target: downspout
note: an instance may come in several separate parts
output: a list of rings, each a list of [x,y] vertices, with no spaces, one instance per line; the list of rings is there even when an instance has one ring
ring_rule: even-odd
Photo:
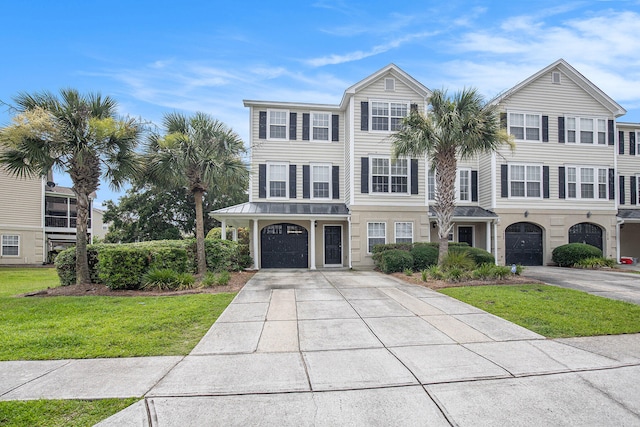
[[[616,263],[620,264],[621,255],[620,242],[620,237],[621,227],[624,223],[624,219],[617,219],[616,224]]]
[[[348,223],[348,240],[349,244],[348,253],[348,263],[349,269],[352,269],[352,229],[351,216],[349,215],[347,219]]]

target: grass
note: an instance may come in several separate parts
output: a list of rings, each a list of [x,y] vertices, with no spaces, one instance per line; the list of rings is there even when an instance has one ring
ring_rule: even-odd
[[[11,296],[57,285],[55,270],[41,268],[1,269],[0,273],[0,361],[17,360],[45,360],[50,359],[179,355],[188,354],[211,326],[235,296],[231,293],[149,297],[106,297],[102,296],[27,298],[16,298]]]
[[[439,290],[441,292],[510,321],[549,338],[588,336],[615,334],[636,333],[640,332],[640,306],[622,301],[613,300],[588,294],[584,292],[545,285],[520,285],[518,286],[481,286],[450,288]]]
[[[140,399],[134,398],[127,399],[105,399],[88,401],[84,400],[47,400],[25,401],[10,401],[0,402],[0,427],[24,426],[71,427],[91,426],[124,409]]]
[[[44,267],[40,268],[26,268],[2,267],[0,270],[0,298],[31,292],[44,289],[48,287],[55,287],[59,286],[59,280],[55,268]]]

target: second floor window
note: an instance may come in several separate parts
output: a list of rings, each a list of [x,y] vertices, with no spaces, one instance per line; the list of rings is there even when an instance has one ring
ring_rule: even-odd
[[[516,140],[529,141],[541,141],[541,114],[513,113],[509,113],[509,132]]]
[[[465,168],[458,170],[456,178],[455,188],[456,196],[456,200],[460,202],[468,202],[472,201],[471,174],[471,169]],[[435,201],[436,193],[435,170],[429,170],[427,178],[428,200]]]
[[[398,159],[392,160],[388,158],[371,158],[371,177],[372,183],[371,187],[373,193],[408,193],[408,159]]]
[[[287,198],[288,179],[287,181],[288,173],[288,164],[268,164],[268,181],[269,197],[278,198]]]
[[[315,141],[330,141],[330,129],[331,115],[328,113],[318,113],[315,112],[311,113],[312,129],[312,139]]]
[[[383,101],[373,101],[371,104],[371,130],[378,131],[396,131],[400,129],[403,119],[408,115],[409,107],[408,103],[403,103]]]
[[[590,167],[570,166],[566,168],[567,198],[580,199],[608,199],[608,173],[606,168]]]
[[[570,117],[566,117],[566,142],[571,143],[606,145],[607,143],[607,123],[606,119],[594,118]]]
[[[510,197],[519,197],[540,198],[542,194],[541,188],[542,186],[542,168],[538,165],[510,165],[509,179]]]
[[[329,165],[312,165],[312,190],[313,198],[327,198],[327,199],[331,197],[330,190],[330,175],[331,169]]]
[[[287,127],[288,125],[287,120],[288,116],[288,112],[283,110],[269,110],[268,127],[269,139],[287,139]]]

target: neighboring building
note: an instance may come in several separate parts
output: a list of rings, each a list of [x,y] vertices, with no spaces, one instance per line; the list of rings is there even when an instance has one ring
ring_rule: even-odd
[[[256,268],[293,267],[301,268],[338,267],[372,268],[371,248],[378,243],[427,241],[438,240],[432,207],[436,190],[432,173],[424,158],[392,160],[390,136],[411,109],[425,110],[431,91],[392,63],[346,90],[338,105],[258,101],[243,102],[250,110],[251,179],[249,202],[216,211],[211,215],[229,226],[251,228],[251,249]],[[637,159],[640,125],[615,122],[626,111],[567,63],[560,59],[493,100],[499,109],[501,122],[515,138],[515,151],[505,147],[493,154],[459,162],[456,189],[458,199],[450,241],[465,242],[492,252],[498,264],[540,265],[550,263],[553,248],[569,242],[586,242],[600,247],[606,257],[640,256],[639,160]],[[634,150],[623,154],[623,133]]]
[[[39,264],[51,262],[54,255],[62,249],[75,245],[76,237],[76,198],[71,188],[56,186],[53,182],[38,178],[15,178],[0,167],[0,183],[6,202],[0,205],[0,265]],[[92,232],[90,211],[88,230],[90,237]]]

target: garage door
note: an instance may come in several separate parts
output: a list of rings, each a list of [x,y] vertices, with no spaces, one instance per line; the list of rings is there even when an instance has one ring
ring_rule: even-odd
[[[308,268],[308,233],[306,229],[298,225],[284,223],[271,225],[263,228],[261,232],[261,268]]]
[[[569,243],[585,243],[596,247],[601,250],[603,249],[602,230],[599,226],[588,223],[582,223],[572,226],[569,230]]]
[[[543,261],[542,228],[534,224],[522,222],[513,224],[508,227],[505,232],[506,258],[506,264],[535,265],[542,265]]]

